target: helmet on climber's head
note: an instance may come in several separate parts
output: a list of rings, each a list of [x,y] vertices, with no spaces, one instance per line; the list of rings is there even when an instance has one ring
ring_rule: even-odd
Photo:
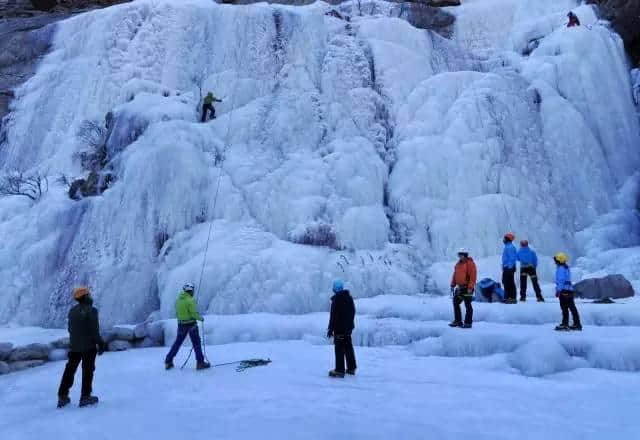
[[[193,294],[194,290],[195,289],[193,284],[191,283],[185,283],[183,286],[183,291],[187,293]]]
[[[468,248],[464,247],[460,247],[462,248],[459,248],[457,254],[460,259],[468,258],[469,256],[469,252]]]
[[[504,242],[512,242],[515,240],[515,236],[513,233],[509,232],[504,235]]]
[[[344,285],[343,281],[339,280],[334,280],[336,281],[333,281],[332,289],[335,294],[344,290]]]
[[[568,260],[568,256],[564,253],[563,252],[559,252],[554,255],[554,261],[558,264],[562,265],[567,264]]]
[[[528,244],[528,240],[524,239],[520,241],[520,246],[523,247],[528,247],[529,243]]]

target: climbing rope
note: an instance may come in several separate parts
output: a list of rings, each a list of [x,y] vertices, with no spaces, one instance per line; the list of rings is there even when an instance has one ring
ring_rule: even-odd
[[[198,283],[194,296],[197,298],[198,293],[202,290],[202,286],[209,248],[212,236],[216,210],[221,184],[221,180],[224,162],[229,143],[236,101],[238,82],[239,84],[239,74],[237,74],[232,93],[231,109],[229,112],[229,116],[222,154],[217,178],[216,187],[213,199],[213,204],[211,213],[213,217],[209,225],[202,265]],[[202,344],[203,354],[205,361],[209,362],[206,351],[206,334],[204,324],[202,320]],[[193,347],[192,347],[187,358],[181,367],[182,370],[189,360],[193,352]],[[227,55],[226,51],[223,58],[222,66],[224,66]],[[238,57],[236,57],[236,70],[238,67]]]

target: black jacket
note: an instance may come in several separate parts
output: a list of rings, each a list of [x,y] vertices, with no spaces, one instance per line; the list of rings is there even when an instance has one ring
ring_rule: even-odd
[[[348,290],[344,290],[335,294],[331,299],[332,303],[331,308],[329,326],[329,330],[336,334],[346,334],[351,332],[354,328],[355,307],[353,299]]]
[[[98,310],[92,305],[92,301],[85,299],[70,310],[68,317],[68,328],[70,335],[70,352],[86,352],[97,349],[97,346],[103,344],[99,331]]]

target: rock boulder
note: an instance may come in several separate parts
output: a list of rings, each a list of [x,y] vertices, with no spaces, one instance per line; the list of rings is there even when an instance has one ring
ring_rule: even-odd
[[[594,278],[582,280],[574,285],[574,291],[576,296],[584,299],[625,298],[632,297],[635,293],[633,288],[629,281],[622,275],[617,274],[615,275],[609,275],[603,278]]]
[[[9,362],[17,362],[35,360],[47,360],[49,356],[50,346],[46,344],[38,344],[36,343],[14,349],[9,357]]]
[[[13,344],[9,343],[0,343],[0,361],[6,361],[9,357],[10,356],[13,349]]]

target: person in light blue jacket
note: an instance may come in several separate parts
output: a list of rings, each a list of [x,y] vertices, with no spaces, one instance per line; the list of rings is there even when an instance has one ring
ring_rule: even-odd
[[[579,315],[575,304],[573,288],[571,280],[571,273],[568,264],[568,258],[566,254],[562,253],[558,253],[553,257],[557,267],[556,272],[556,295],[559,299],[562,312],[562,323],[554,328],[559,331],[574,330],[580,331],[582,328]],[[568,326],[569,312],[571,312],[573,322],[573,326]]]
[[[517,302],[516,295],[515,275],[517,259],[517,252],[513,242],[516,236],[512,233],[506,233],[503,240],[504,246],[502,257],[502,282],[505,293],[505,303],[510,304],[514,304]]]
[[[536,252],[530,248],[527,240],[521,240],[520,244],[520,248],[517,253],[517,259],[520,263],[520,301],[526,301],[527,283],[527,277],[531,278],[532,283],[538,302],[544,302],[544,301],[538,281],[537,274],[537,270],[538,260]]]

